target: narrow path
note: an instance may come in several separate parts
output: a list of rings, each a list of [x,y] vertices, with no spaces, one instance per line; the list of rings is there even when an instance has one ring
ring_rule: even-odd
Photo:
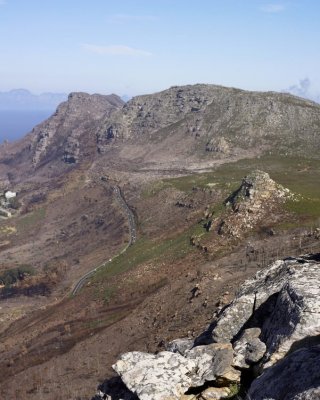
[[[91,277],[101,268],[106,266],[110,263],[117,257],[122,254],[126,252],[128,248],[135,242],[137,237],[136,230],[136,226],[135,222],[134,215],[128,206],[123,196],[119,187],[115,185],[113,188],[115,196],[119,204],[126,215],[128,219],[129,227],[129,241],[123,250],[112,258],[106,261],[100,265],[88,272],[80,278],[74,286],[72,293],[73,296],[77,294],[77,293],[84,285],[87,280]]]

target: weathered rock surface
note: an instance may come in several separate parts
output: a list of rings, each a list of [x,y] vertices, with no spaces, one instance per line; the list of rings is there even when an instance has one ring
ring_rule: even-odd
[[[173,352],[163,352],[156,355],[135,352],[124,354],[114,367],[130,390],[138,395],[139,399],[151,399],[158,400],[180,399],[191,388],[203,388],[202,392],[195,397],[199,399],[218,399],[226,397],[230,394],[230,384],[240,382],[241,370],[259,366],[263,374],[254,382],[250,391],[250,400],[303,400],[316,399],[319,394],[320,376],[319,362],[320,352],[320,268],[319,255],[314,255],[275,261],[272,265],[257,273],[254,278],[245,282],[234,300],[220,314],[211,327],[213,344],[193,345],[187,338],[174,341],[168,346]],[[294,384],[290,386],[292,379]]]
[[[218,400],[228,398],[231,392],[229,388],[225,387],[220,388],[218,387],[212,387],[207,389],[202,392],[200,398],[199,396],[199,400]]]
[[[203,385],[209,381],[215,381],[220,385],[227,385],[230,383],[240,381],[240,372],[236,370],[231,366],[233,359],[233,351],[231,343],[215,343],[207,346],[198,346],[186,352],[185,355],[187,358],[195,360],[197,367],[196,372],[192,376],[192,387],[198,387]]]
[[[166,352],[162,352],[156,355],[138,352],[130,352],[122,355],[113,368],[121,377],[123,381],[130,390],[138,395],[139,399],[144,400],[161,400],[178,399],[191,387],[192,381],[191,375],[196,369],[197,364],[196,360],[188,359],[176,353]]]
[[[257,400],[315,400],[320,399],[320,345],[312,347],[305,347],[295,351],[286,357],[278,363],[265,371],[262,375],[253,382],[248,395],[248,399]],[[320,337],[318,337],[318,344],[320,341]]]
[[[286,353],[300,341],[306,337],[320,335],[320,289],[319,285],[320,275],[319,262],[302,258],[300,259],[289,259],[277,261],[267,268],[257,273],[253,279],[244,283],[234,301],[224,310],[213,328],[212,335],[213,340],[217,342],[231,341],[238,335],[245,326],[261,327],[261,340],[266,344],[267,350],[264,360],[265,367],[269,366],[284,357]]]
[[[192,151],[215,158],[221,158],[231,155],[247,153],[248,149],[271,148],[276,146],[278,150],[285,149],[289,152],[305,152],[307,148],[312,152],[314,146],[319,149],[319,105],[287,94],[248,92],[241,90],[212,85],[197,84],[171,88],[155,94],[135,97],[131,100],[120,110],[113,114],[111,118],[106,119],[98,134],[101,152],[105,151],[111,143],[131,140],[136,144],[139,139],[153,141],[161,139],[161,145],[156,146],[159,152],[165,149],[169,154],[171,149],[177,152],[179,142],[179,153],[184,156]]]
[[[261,329],[257,328],[251,328],[244,331],[239,340],[236,341],[233,346],[234,350],[234,355],[233,366],[240,368],[247,368],[261,360],[264,355],[266,351],[266,345],[259,338],[261,333]]]
[[[183,338],[179,339],[176,339],[170,342],[166,345],[166,350],[174,353],[178,353],[184,356],[187,350],[189,350],[193,347],[194,343],[195,342],[191,339]]]
[[[237,238],[241,237],[245,232],[253,228],[265,218],[268,216],[269,220],[273,211],[289,197],[292,196],[289,190],[283,187],[270,178],[269,174],[262,171],[256,170],[244,178],[239,188],[230,196],[225,201],[227,207],[230,206],[230,212],[226,218],[221,222],[219,232],[220,234]]]
[[[38,165],[40,161],[46,157],[49,149],[59,152],[61,159],[67,163],[77,163],[81,152],[81,147],[85,153],[85,146],[89,145],[88,140],[84,141],[84,136],[91,135],[95,142],[95,130],[99,121],[108,116],[115,110],[123,105],[122,99],[115,95],[106,96],[98,95],[89,95],[85,93],[71,93],[68,98],[68,101],[61,104],[57,109],[56,113],[46,121],[34,128],[33,133],[34,139],[31,148],[33,155],[33,164]]]
[[[185,352],[185,358],[178,353],[162,352],[156,355],[138,352],[127,353],[121,356],[120,360],[113,366],[115,370],[121,377],[123,381],[130,390],[138,395],[141,400],[148,399],[158,400],[180,399],[183,394],[190,388],[200,387],[207,382],[216,381],[218,385],[226,385],[231,383],[240,381],[240,372],[236,370],[231,366],[233,358],[233,349],[230,343],[224,344],[212,344],[208,346],[199,346]]]

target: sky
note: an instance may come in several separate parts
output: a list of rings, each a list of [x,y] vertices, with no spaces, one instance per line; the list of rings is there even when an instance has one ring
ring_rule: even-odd
[[[320,23],[320,0],[259,1],[255,0],[132,0],[0,0],[0,92],[23,87],[35,93],[83,91],[91,93],[114,93],[131,96],[163,90],[171,86],[198,83],[210,83],[252,90],[288,90],[304,96],[318,98],[320,94]]]

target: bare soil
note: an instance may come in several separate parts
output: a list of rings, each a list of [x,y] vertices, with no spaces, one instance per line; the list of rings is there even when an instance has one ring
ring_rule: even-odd
[[[33,264],[37,273],[33,279],[48,285],[51,291],[43,296],[19,296],[0,301],[0,316],[2,323],[0,334],[0,399],[90,399],[99,383],[113,375],[111,365],[121,353],[132,350],[158,351],[164,348],[165,343],[177,337],[197,337],[211,321],[218,309],[231,300],[241,283],[273,259],[295,253],[319,249],[319,240],[307,232],[298,230],[271,233],[263,229],[245,233],[242,238],[223,247],[216,231],[206,232],[206,241],[211,244],[210,254],[190,244],[190,231],[205,232],[200,222],[211,205],[220,203],[226,197],[223,189],[198,189],[187,191],[172,187],[157,187],[169,176],[182,176],[186,171],[148,172],[131,167],[131,172],[125,167],[119,169],[97,163],[87,170],[78,168],[68,175],[41,186],[28,186],[23,194],[24,209],[17,218],[0,222],[0,228],[9,225],[16,228],[15,234],[3,233],[1,239],[11,241],[1,253],[1,269],[5,270],[19,264]],[[89,280],[77,296],[70,296],[71,287],[83,274],[120,252],[128,240],[128,227],[126,217],[113,196],[112,187],[115,183],[121,186],[127,202],[135,215],[138,226],[138,242],[121,258],[121,270],[112,273],[107,270]],[[35,193],[45,193],[35,202],[31,200]],[[101,176],[107,176],[107,183],[101,184]],[[143,258],[140,251],[151,255]]]

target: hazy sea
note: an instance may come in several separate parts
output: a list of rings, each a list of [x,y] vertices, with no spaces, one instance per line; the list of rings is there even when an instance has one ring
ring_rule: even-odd
[[[53,114],[54,110],[29,111],[13,110],[0,110],[0,143],[3,143],[4,140],[8,140],[11,142],[20,138],[31,131],[33,127],[49,117],[49,116]]]

